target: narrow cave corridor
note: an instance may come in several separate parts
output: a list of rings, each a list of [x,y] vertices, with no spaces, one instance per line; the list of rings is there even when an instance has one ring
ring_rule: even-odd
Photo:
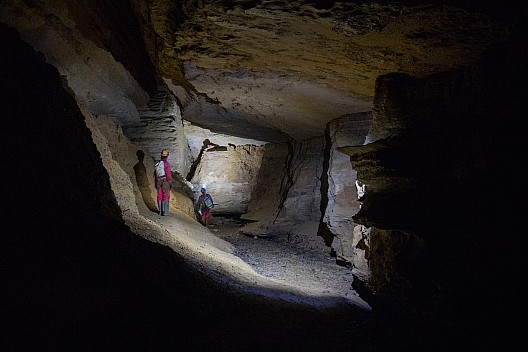
[[[399,2],[367,1],[179,1],[121,0],[112,2],[80,0],[75,6],[65,1],[13,1],[0,1],[0,87],[0,139],[3,147],[0,300],[3,351],[173,350],[184,351],[457,351],[515,349],[523,339],[522,291],[525,268],[521,197],[525,178],[519,167],[526,152],[522,120],[527,107],[524,90],[527,57],[524,13],[509,3],[474,6],[464,1]],[[169,216],[159,216],[153,179],[154,163],[166,147],[173,173]],[[213,195],[215,206],[207,228],[197,220],[195,204],[202,186]]]

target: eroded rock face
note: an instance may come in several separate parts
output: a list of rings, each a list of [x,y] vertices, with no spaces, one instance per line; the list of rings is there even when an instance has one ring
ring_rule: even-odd
[[[251,198],[247,213],[242,218],[259,222],[254,225],[248,225],[247,229],[252,231],[261,232],[273,231],[285,234],[288,228],[293,228],[304,223],[314,222],[318,224],[320,217],[321,195],[320,176],[322,172],[323,152],[324,146],[322,137],[312,139],[299,143],[291,140],[287,143],[266,145],[261,167],[253,188]],[[316,236],[316,231],[311,231],[305,236]]]
[[[213,212],[220,213],[229,213],[242,214],[246,212],[249,203],[251,199],[251,193],[256,181],[264,152],[264,147],[249,145],[229,145],[225,146],[215,145],[209,145],[202,154],[200,162],[193,177],[190,181],[194,187],[195,199],[198,199],[202,187],[206,188],[207,192],[213,197],[215,205]]]
[[[351,258],[346,258],[345,260],[350,263],[353,276],[362,282],[367,282],[371,276],[371,268],[372,264],[370,260],[370,238],[372,229],[362,225],[356,225],[353,230],[352,243],[353,252],[352,253]]]
[[[371,109],[371,103],[365,103],[330,86],[274,73],[256,73],[244,71],[225,72],[211,69],[207,70],[195,68],[188,63],[185,67],[186,77],[200,93],[205,94],[213,100],[196,99],[184,109],[184,116],[187,120],[222,130],[220,126],[224,125],[228,126],[236,122],[238,135],[264,139],[271,142],[282,142],[287,135],[299,141],[321,135],[328,120],[347,114]],[[203,121],[201,116],[208,116],[208,121]],[[252,125],[256,125],[260,127],[256,130]],[[297,127],[302,124],[302,129]]]
[[[321,222],[331,234],[333,238],[325,238],[330,243],[338,259],[351,264],[354,260],[355,253],[354,232],[355,225],[352,218],[359,210],[361,205],[356,187],[357,173],[352,167],[349,156],[340,152],[338,148],[346,146],[363,145],[371,124],[372,118],[371,113],[365,113],[344,116],[329,123],[327,128],[326,135],[328,167],[324,170],[326,183],[325,189],[327,202],[323,206],[324,212],[321,218]]]
[[[324,146],[322,138],[313,138],[300,143],[291,143],[288,145],[289,149],[289,155],[284,161],[284,167],[285,173],[281,180],[282,189],[281,202],[279,205],[279,212],[275,221],[279,225],[288,225],[301,224],[305,222],[310,222],[319,221],[320,216],[321,196],[321,190],[320,175],[322,171],[323,151]],[[307,234],[308,237],[313,234]]]
[[[137,148],[130,144],[123,135],[120,127],[115,125],[110,118],[103,116],[96,118],[92,116],[89,112],[84,111],[86,126],[90,129],[94,143],[101,155],[101,160],[109,175],[113,193],[120,208],[133,213],[138,214],[135,194],[140,192],[134,192],[135,181],[133,177],[133,166],[136,159],[135,151]]]
[[[123,213],[129,217],[131,213],[138,214],[138,207],[144,207],[153,212],[157,212],[158,208],[156,203],[157,192],[155,188],[153,179],[154,169],[154,162],[151,158],[147,157],[140,144],[129,141],[123,132],[121,127],[113,122],[109,117],[103,116],[93,117],[89,112],[84,111],[86,123],[92,132],[93,139],[100,153],[104,165],[109,174],[113,193]],[[190,196],[189,186],[179,176],[175,175],[170,199],[171,209],[177,209],[191,217],[194,216],[193,200]],[[178,173],[177,169],[173,173]]]
[[[273,143],[266,146],[255,185],[252,190],[251,198],[252,202],[249,205],[247,213],[244,217],[250,220],[260,221],[267,224],[271,224],[276,219],[284,190],[284,182],[286,170],[285,166],[289,156],[290,151],[287,144],[275,144]]]
[[[46,234],[61,233],[66,229],[75,229],[76,220],[85,221],[90,218],[104,216],[118,220],[122,217],[117,202],[111,191],[109,176],[101,162],[99,153],[94,144],[88,128],[74,98],[63,86],[58,71],[46,62],[42,56],[21,39],[17,32],[0,23],[0,41],[10,49],[0,54],[2,84],[0,88],[0,98],[4,107],[0,118],[2,139],[5,146],[5,155],[11,171],[5,175],[14,182],[4,182],[3,194],[13,203],[3,209],[7,230],[4,234],[11,234],[18,241],[31,246],[35,243],[47,243],[47,239],[39,236],[40,231]],[[27,193],[21,195],[17,182],[24,184]],[[23,238],[17,236],[24,234],[26,229],[28,236]]]
[[[520,134],[506,126],[516,125],[516,114],[512,112],[520,108],[520,99],[507,97],[510,93],[518,97],[517,90],[504,90],[506,85],[517,86],[521,82],[517,77],[523,70],[518,59],[524,55],[509,46],[500,46],[486,53],[482,63],[470,68],[419,79],[407,76],[393,75],[380,78],[380,91],[375,103],[373,127],[369,135],[381,137],[375,142],[364,146],[339,148],[351,155],[352,167],[357,170],[359,179],[368,185],[360,212],[354,216],[354,221],[372,228],[370,246],[364,247],[372,275],[367,281],[380,296],[391,300],[397,296],[404,299],[411,292],[441,299],[457,292],[457,307],[466,306],[476,310],[483,300],[476,299],[478,290],[490,283],[490,276],[500,281],[501,274],[490,267],[487,259],[494,256],[494,230],[488,227],[490,218],[508,218],[510,211],[499,205],[490,207],[490,201],[497,192],[504,193],[495,187],[497,179],[508,178],[515,184],[517,180],[510,157],[513,150],[519,150]],[[447,263],[457,263],[457,269],[447,275],[443,266]],[[510,145],[498,141],[503,135],[510,135]],[[496,63],[506,61],[511,64],[498,70]],[[486,279],[475,274],[483,270],[487,273]],[[433,304],[425,299],[418,304]],[[387,251],[391,247],[399,253]],[[508,100],[508,106],[499,102]],[[461,286],[465,291],[459,296]],[[508,252],[515,253],[511,247]]]
[[[203,7],[196,7],[176,32],[176,38],[171,38],[175,56],[184,61],[185,77],[198,93],[206,95],[214,107],[207,108],[207,100],[199,102],[200,109],[208,112],[206,120],[195,114],[190,120],[206,125],[210,119],[228,125],[230,115],[237,121],[243,119],[264,127],[278,129],[298,141],[322,134],[328,122],[343,115],[371,110],[377,76],[394,72],[400,72],[419,77],[467,66],[477,61],[488,45],[509,38],[509,31],[486,16],[447,6],[406,6],[393,4],[334,2],[309,2],[305,1],[239,2],[233,1],[222,6],[220,2],[205,2]],[[161,69],[162,76],[170,79],[171,74]],[[303,124],[303,129],[294,128]]]
[[[161,88],[154,97],[150,99],[148,105],[136,108],[140,117],[138,121],[123,124],[123,130],[126,136],[132,141],[138,144],[150,159],[154,161],[158,161],[162,150],[168,149],[170,153],[168,158],[172,171],[177,173],[183,177],[189,172],[193,158],[184,129],[183,122],[181,118],[181,111],[175,101],[166,88]]]
[[[44,55],[47,62],[56,67],[67,82],[68,86],[74,91],[78,101],[89,109],[92,114],[111,116],[116,123],[138,122],[139,116],[136,106],[145,105],[149,99],[146,92],[131,73],[140,71],[139,67],[125,67],[122,62],[118,62],[111,52],[102,47],[96,45],[101,43],[90,40],[93,32],[83,33],[77,22],[72,21],[71,12],[66,3],[49,1],[36,4],[22,1],[13,1],[0,11],[0,20],[18,29],[23,39]],[[87,10],[91,8],[87,3],[79,7]],[[148,62],[143,62],[143,66],[150,66]],[[121,55],[134,55],[130,52]],[[100,31],[107,31],[101,27]]]

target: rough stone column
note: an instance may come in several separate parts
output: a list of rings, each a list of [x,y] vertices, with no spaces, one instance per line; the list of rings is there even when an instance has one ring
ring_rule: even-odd
[[[327,129],[326,143],[330,143],[329,148],[327,177],[327,184],[322,186],[327,187],[327,204],[322,206],[323,215],[322,220],[328,230],[333,236],[331,246],[339,260],[352,264],[357,259],[356,250],[356,245],[359,240],[354,238],[354,229],[355,225],[351,217],[359,211],[361,205],[359,201],[355,183],[358,174],[352,167],[349,156],[339,152],[336,148],[347,146],[363,144],[371,122],[371,112],[343,116],[330,122]]]
[[[319,210],[321,197],[319,176],[321,173],[323,157],[323,142],[322,138],[313,138],[299,143],[290,143],[290,155],[289,162],[285,163],[284,170],[285,174],[283,177],[285,180],[289,178],[291,185],[286,189],[285,187],[287,182],[282,182],[284,195],[276,222],[283,223],[294,223],[299,224],[308,221],[318,221],[320,217],[320,212]]]
[[[270,224],[276,219],[283,192],[282,186],[285,175],[285,163],[290,154],[289,150],[285,143],[271,143],[266,145],[262,158],[262,162],[252,191],[250,204],[248,206],[247,212],[242,218],[250,220],[258,221],[262,224]]]

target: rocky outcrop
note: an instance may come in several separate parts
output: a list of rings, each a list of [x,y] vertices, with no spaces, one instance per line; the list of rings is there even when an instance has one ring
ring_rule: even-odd
[[[91,130],[93,141],[101,155],[101,160],[110,178],[111,188],[117,202],[122,212],[130,212],[138,214],[138,209],[136,203],[136,196],[138,189],[135,185],[133,165],[136,158],[135,151],[137,148],[128,143],[124,137],[120,127],[115,125],[108,117],[104,116],[97,118],[93,117],[89,112],[85,111],[84,114],[87,127]]]
[[[94,117],[85,111],[86,122],[92,133],[93,139],[102,157],[103,164],[109,174],[113,193],[125,217],[129,217],[133,214],[138,214],[138,207],[145,208],[153,212],[158,212],[156,201],[157,192],[153,184],[154,162],[151,158],[145,158],[145,153],[140,144],[129,141],[123,132],[121,126],[115,124],[110,118],[103,116]],[[174,181],[170,197],[171,209],[177,209],[190,217],[194,217],[193,201],[189,194],[189,186],[174,174]]]
[[[312,138],[301,143],[291,142],[288,145],[290,154],[284,161],[283,169],[286,173],[282,176],[281,185],[281,198],[275,223],[282,226],[289,225],[301,224],[305,222],[311,222],[318,221],[320,214],[321,191],[320,190],[320,175],[322,168],[322,162],[323,138]]]
[[[148,157],[153,161],[159,160],[162,149],[168,149],[170,153],[168,158],[172,171],[177,173],[183,177],[188,173],[191,166],[193,156],[189,147],[189,143],[186,135],[184,131],[183,122],[181,118],[181,111],[171,93],[164,87],[160,87],[156,95],[150,100],[148,104],[137,108],[140,117],[139,121],[134,123],[130,122],[122,125],[123,131],[130,140],[138,144]]]
[[[268,144],[263,158],[261,170],[256,182],[248,212],[243,218],[260,221],[258,231],[278,231],[282,233],[295,230],[296,225],[311,222],[316,224],[314,229],[305,232],[305,236],[316,236],[319,223],[319,234],[337,258],[340,263],[357,267],[367,273],[364,251],[356,246],[362,237],[354,237],[355,226],[352,216],[358,212],[360,205],[356,188],[356,172],[352,167],[349,156],[338,151],[343,146],[363,144],[371,123],[371,113],[364,113],[344,116],[331,122],[328,127],[327,138],[313,138],[300,143],[293,141],[286,144]],[[247,225],[247,229],[253,229],[256,225]],[[323,233],[320,226],[324,227]]]
[[[259,221],[265,224],[272,224],[277,217],[281,196],[283,193],[283,188],[282,181],[285,177],[285,165],[290,152],[286,144],[281,144],[269,143],[265,148],[261,164],[255,184],[252,190],[251,201],[248,206],[247,213],[242,218],[254,221]]]
[[[320,219],[321,193],[321,187],[320,176],[322,171],[323,153],[323,137],[309,139],[301,143],[291,140],[287,143],[276,144],[272,143],[266,145],[262,159],[262,164],[252,190],[251,199],[246,213],[240,218],[250,222],[240,230],[248,234],[268,236],[282,236],[284,241],[298,241],[308,248],[324,248],[324,241],[316,235]]]
[[[263,232],[267,231],[271,228],[279,229],[285,233],[287,229],[306,222],[317,222],[320,216],[320,177],[322,162],[322,138],[314,138],[300,143],[293,141],[288,143],[278,144],[273,143],[266,145],[264,154],[262,158],[262,164],[252,191],[251,200],[247,213],[242,218],[259,222],[257,230],[253,225],[248,225],[248,229]]]
[[[0,132],[5,148],[6,161],[11,167],[6,176],[14,181],[4,183],[3,194],[12,201],[11,205],[3,208],[6,224],[16,224],[6,234],[26,228],[29,232],[27,239],[17,238],[16,232],[12,235],[20,241],[39,240],[39,232],[63,231],[61,224],[71,229],[75,227],[76,220],[103,216],[119,220],[121,215],[117,202],[111,191],[109,175],[101,163],[100,156],[75,100],[63,85],[57,70],[45,62],[44,57],[22,40],[17,32],[0,23],[0,40],[10,49],[0,54],[0,69],[3,83],[0,87],[0,98],[3,106]],[[25,184],[25,193],[20,193],[20,184]]]
[[[3,7],[0,13],[0,20],[18,29],[23,39],[43,54],[47,62],[56,67],[69,86],[75,93],[77,100],[86,107],[93,115],[108,115],[117,123],[138,122],[140,118],[135,106],[145,105],[148,100],[148,96],[146,92],[130,72],[138,72],[139,67],[125,67],[122,62],[117,61],[113,53],[103,47],[99,46],[101,38],[93,32],[83,33],[78,23],[72,21],[71,12],[67,11],[68,6],[64,7],[61,2],[41,2],[30,5],[23,1],[14,1]],[[99,35],[104,36],[107,29],[99,27]],[[91,7],[86,5],[78,8],[87,10]],[[107,16],[118,15],[111,11]],[[99,21],[110,20],[104,16]],[[123,51],[120,55],[127,55]],[[76,4],[71,7],[80,6]]]
[[[351,251],[352,255],[347,258],[345,256],[344,264],[351,267],[353,276],[362,282],[368,282],[368,280],[371,276],[371,269],[372,263],[369,261],[370,257],[370,250],[371,246],[370,244],[372,228],[367,227],[363,225],[355,225],[354,228],[352,238],[352,247],[353,251]]]
[[[519,183],[512,156],[520,151],[523,138],[518,130],[513,130],[523,100],[515,87],[523,86],[518,75],[523,72],[520,47],[501,45],[486,53],[482,62],[473,67],[423,78],[395,75],[380,78],[380,91],[375,103],[373,128],[370,135],[379,137],[377,141],[363,146],[339,148],[351,156],[352,165],[367,188],[361,209],[354,217],[355,222],[371,228],[369,242],[361,243],[371,272],[365,282],[376,295],[370,302],[398,311],[425,312],[436,319],[465,321],[461,311],[470,312],[472,317],[480,315],[484,306],[503,305],[491,296],[480,294],[494,283],[504,282],[504,276],[490,260],[500,251],[513,262],[518,261],[520,252],[512,246],[496,246],[497,234],[492,224],[505,220],[515,228],[515,223],[507,221],[517,210],[494,201],[511,190],[510,185]],[[478,325],[496,329],[495,318],[481,320]],[[509,62],[508,66],[497,69],[496,62]],[[461,332],[473,325],[467,321],[460,327]],[[502,289],[497,289],[498,297],[505,294]],[[510,270],[515,271],[515,263]]]
[[[323,190],[326,192],[325,203],[321,205],[321,217],[320,234],[332,248],[333,252],[341,264],[350,265],[354,260],[356,245],[354,238],[354,222],[352,218],[360,209],[360,204],[356,186],[357,174],[350,162],[350,157],[337,149],[344,146],[361,145],[365,142],[365,137],[371,125],[372,117],[370,113],[363,113],[344,116],[329,123],[326,132],[326,166],[323,172],[322,180],[324,180]]]
[[[175,36],[164,36],[165,50],[173,50],[173,56],[185,62],[182,66],[186,80],[192,85],[197,99],[190,100],[188,116],[184,108],[183,115],[202,126],[212,120],[228,128],[232,116],[231,126],[244,122],[242,132],[248,132],[245,120],[266,128],[272,127],[299,141],[323,134],[327,123],[343,115],[371,110],[377,76],[394,72],[400,72],[419,77],[467,66],[478,61],[486,47],[509,38],[509,30],[486,15],[448,6],[436,5],[413,6],[416,2],[383,3],[367,1],[356,3],[345,1],[211,1],[201,2],[175,32]],[[162,77],[170,77],[170,72],[162,72]]]

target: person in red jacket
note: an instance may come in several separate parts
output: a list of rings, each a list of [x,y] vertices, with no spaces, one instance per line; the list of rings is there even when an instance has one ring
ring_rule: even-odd
[[[159,215],[164,216],[169,216],[169,205],[170,195],[172,184],[172,174],[169,162],[168,163],[169,150],[165,149],[161,153],[161,160],[157,162],[155,166],[154,177],[154,183],[157,190],[157,202],[159,211]]]
[[[198,199],[197,203],[198,213],[200,214],[201,218],[201,222],[206,228],[210,219],[210,209],[214,206],[213,203],[212,197],[207,193],[205,188],[201,188],[201,194]]]

